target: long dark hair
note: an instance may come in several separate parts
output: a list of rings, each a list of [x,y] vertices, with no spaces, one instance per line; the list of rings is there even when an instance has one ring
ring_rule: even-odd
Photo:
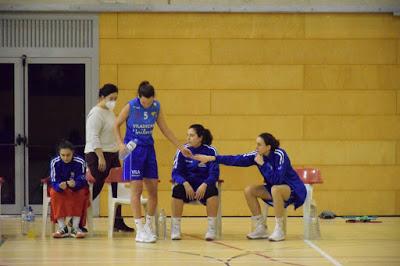
[[[212,143],[213,137],[209,129],[204,128],[204,126],[200,124],[194,124],[189,127],[189,129],[194,129],[196,133],[199,137],[202,137],[202,144],[209,145],[213,144]]]
[[[272,134],[268,133],[263,133],[258,136],[263,139],[266,145],[270,145],[271,146],[271,150],[273,151],[277,148],[279,148],[280,144],[279,140],[276,139]]]
[[[138,91],[138,96],[140,97],[144,96],[143,97],[147,98],[154,97],[155,95],[155,90],[153,86],[147,81],[143,81],[139,84]]]

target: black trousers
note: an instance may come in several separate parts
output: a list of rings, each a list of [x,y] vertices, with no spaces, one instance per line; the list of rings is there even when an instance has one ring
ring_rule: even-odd
[[[97,181],[93,184],[93,200],[97,198],[101,191],[104,185],[106,179],[109,174],[111,168],[120,167],[120,162],[118,156],[118,152],[113,153],[107,152],[103,152],[106,163],[106,169],[102,172],[98,170],[98,158],[95,152],[91,152],[86,154],[85,155],[85,159],[88,167],[92,175]],[[115,226],[117,226],[124,221],[121,215],[121,206],[118,206],[116,210],[115,222]],[[117,193],[118,183],[111,183],[112,191],[112,196],[117,198]]]

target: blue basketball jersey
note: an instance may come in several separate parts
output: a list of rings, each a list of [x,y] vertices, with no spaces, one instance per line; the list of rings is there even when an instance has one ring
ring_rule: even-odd
[[[124,142],[127,143],[131,140],[136,140],[138,145],[154,145],[154,140],[152,136],[153,129],[157,120],[159,114],[160,108],[160,103],[155,99],[153,103],[149,108],[144,108],[141,104],[138,97],[129,101],[130,108],[128,117],[126,121],[126,133],[125,137]]]

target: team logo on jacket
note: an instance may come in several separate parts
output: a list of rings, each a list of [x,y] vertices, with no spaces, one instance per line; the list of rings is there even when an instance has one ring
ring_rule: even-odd
[[[75,174],[74,172],[71,172],[70,175],[71,178],[74,178]]]
[[[202,168],[206,167],[206,164],[201,162],[201,163],[198,164],[198,167],[204,167]]]

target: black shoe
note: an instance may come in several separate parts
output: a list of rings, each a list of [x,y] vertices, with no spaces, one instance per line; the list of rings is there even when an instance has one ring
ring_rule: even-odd
[[[88,230],[84,227],[79,225],[80,230],[84,233],[88,233]],[[72,219],[70,219],[69,223],[68,221],[68,226],[72,228],[73,227],[72,224]]]
[[[114,225],[114,231],[117,232],[119,231],[124,232],[134,232],[135,230],[133,228],[129,227],[123,222],[119,223]]]
[[[61,238],[68,237],[69,235],[68,228],[67,226],[63,227],[65,228],[59,229],[54,233],[53,234],[53,238]]]
[[[75,238],[83,238],[85,237],[85,233],[83,233],[79,227],[78,229],[72,228],[71,231],[70,235]]]

